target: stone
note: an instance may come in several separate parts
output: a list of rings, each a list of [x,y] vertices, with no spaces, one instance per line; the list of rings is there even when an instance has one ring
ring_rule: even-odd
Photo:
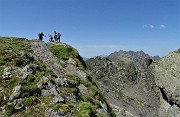
[[[81,83],[78,87],[79,90],[81,94],[86,95],[88,95],[88,92],[87,87],[86,87],[82,84]]]
[[[52,117],[61,117],[65,115],[65,112],[62,110],[54,111],[53,109],[49,108],[47,110],[46,108],[45,115],[45,116]]]
[[[14,51],[12,49],[8,49],[3,51],[7,52],[5,53],[10,53]]]
[[[0,87],[0,92],[3,92],[3,87]]]
[[[13,90],[12,93],[9,98],[9,100],[11,100],[15,99],[19,97],[21,93],[21,85],[16,86]]]
[[[16,105],[13,107],[17,110],[20,110],[24,108],[23,101],[25,99],[22,98],[14,100],[13,104]]]
[[[29,64],[31,65],[26,65],[22,70],[20,74],[20,78],[25,79],[31,74],[35,74],[38,69],[38,65],[34,64]]]
[[[52,88],[48,90],[43,89],[41,93],[42,96],[48,96],[53,94],[54,95],[58,95],[57,91],[56,90],[54,86],[53,88]]]
[[[41,89],[43,88],[43,83],[46,83],[49,79],[47,77],[43,76],[42,77],[37,84],[38,88]]]
[[[69,58],[68,62],[66,63],[68,63],[66,67],[66,74],[69,75],[74,75],[78,76],[81,80],[86,81],[87,81],[87,77],[86,73],[82,71],[77,68],[76,63],[72,58]]]
[[[52,103],[60,103],[65,101],[64,98],[59,95],[55,95],[52,101]]]
[[[78,94],[77,94],[74,92],[70,94],[65,96],[65,100],[68,101],[76,102],[80,100],[81,100],[81,99]]]
[[[11,79],[11,75],[12,67],[5,67],[4,70],[2,77],[3,81],[7,82],[8,81]]]
[[[65,87],[71,87],[71,85],[67,78],[57,78],[56,77],[55,82],[58,87],[59,85]]]
[[[76,62],[73,60],[75,59],[69,58],[68,62],[67,60],[68,64],[73,64],[71,65],[77,66]]]

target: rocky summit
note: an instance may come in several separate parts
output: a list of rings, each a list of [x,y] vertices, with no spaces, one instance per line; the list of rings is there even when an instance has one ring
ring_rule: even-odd
[[[62,43],[47,43],[37,40],[29,40],[22,38],[0,37],[0,103],[0,117],[5,117],[9,116],[16,117],[91,117],[111,117],[115,116],[111,108],[108,104],[105,98],[90,75],[86,72],[86,66],[83,60],[76,50],[72,47],[66,44]]]

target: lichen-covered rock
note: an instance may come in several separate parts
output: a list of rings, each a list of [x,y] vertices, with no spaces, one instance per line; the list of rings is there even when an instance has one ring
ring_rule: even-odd
[[[82,85],[78,86],[78,88],[81,94],[86,95],[88,95],[88,92],[87,87],[83,86],[85,85]]]
[[[166,104],[161,104],[160,112],[160,116],[163,117],[179,117],[180,110],[179,105],[180,107],[180,54],[175,52],[173,52],[164,57],[159,61],[155,67],[155,81],[158,87],[159,86],[165,98],[166,102]]]
[[[5,82],[11,79],[11,77],[12,67],[5,67],[4,70],[2,77],[3,81],[5,81]]]
[[[21,93],[21,85],[19,85],[15,87],[14,88],[11,95],[10,94],[9,100],[11,100],[15,99],[19,97]]]
[[[156,65],[155,70],[156,73],[154,74],[156,75],[155,80],[156,84],[160,87],[163,88],[169,100],[171,100],[175,103],[179,105],[180,105],[180,55],[179,53],[175,53],[173,52],[168,55],[160,60],[158,64]]]

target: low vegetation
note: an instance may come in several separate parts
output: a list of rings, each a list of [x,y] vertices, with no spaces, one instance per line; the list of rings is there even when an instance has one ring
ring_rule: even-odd
[[[66,62],[69,58],[72,58],[76,61],[77,65],[77,66],[79,69],[84,71],[86,66],[83,60],[83,59],[79,54],[77,50],[68,45],[64,46],[65,45],[52,45],[50,48],[51,52],[60,60],[58,61],[62,61]]]

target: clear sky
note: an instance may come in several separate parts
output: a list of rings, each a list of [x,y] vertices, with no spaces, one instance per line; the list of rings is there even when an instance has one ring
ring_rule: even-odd
[[[4,36],[23,37],[30,39],[38,38],[37,34],[40,32],[44,32],[46,34],[53,34],[54,31],[60,32],[62,34],[61,41],[73,46],[79,51],[81,56],[86,57],[92,57],[98,55],[109,54],[115,51],[124,50],[131,50],[138,51],[142,50],[147,53],[151,55],[155,55],[164,56],[170,52],[179,48],[180,48],[180,0],[0,0],[0,36]],[[44,38],[44,41],[48,41],[48,38]]]

